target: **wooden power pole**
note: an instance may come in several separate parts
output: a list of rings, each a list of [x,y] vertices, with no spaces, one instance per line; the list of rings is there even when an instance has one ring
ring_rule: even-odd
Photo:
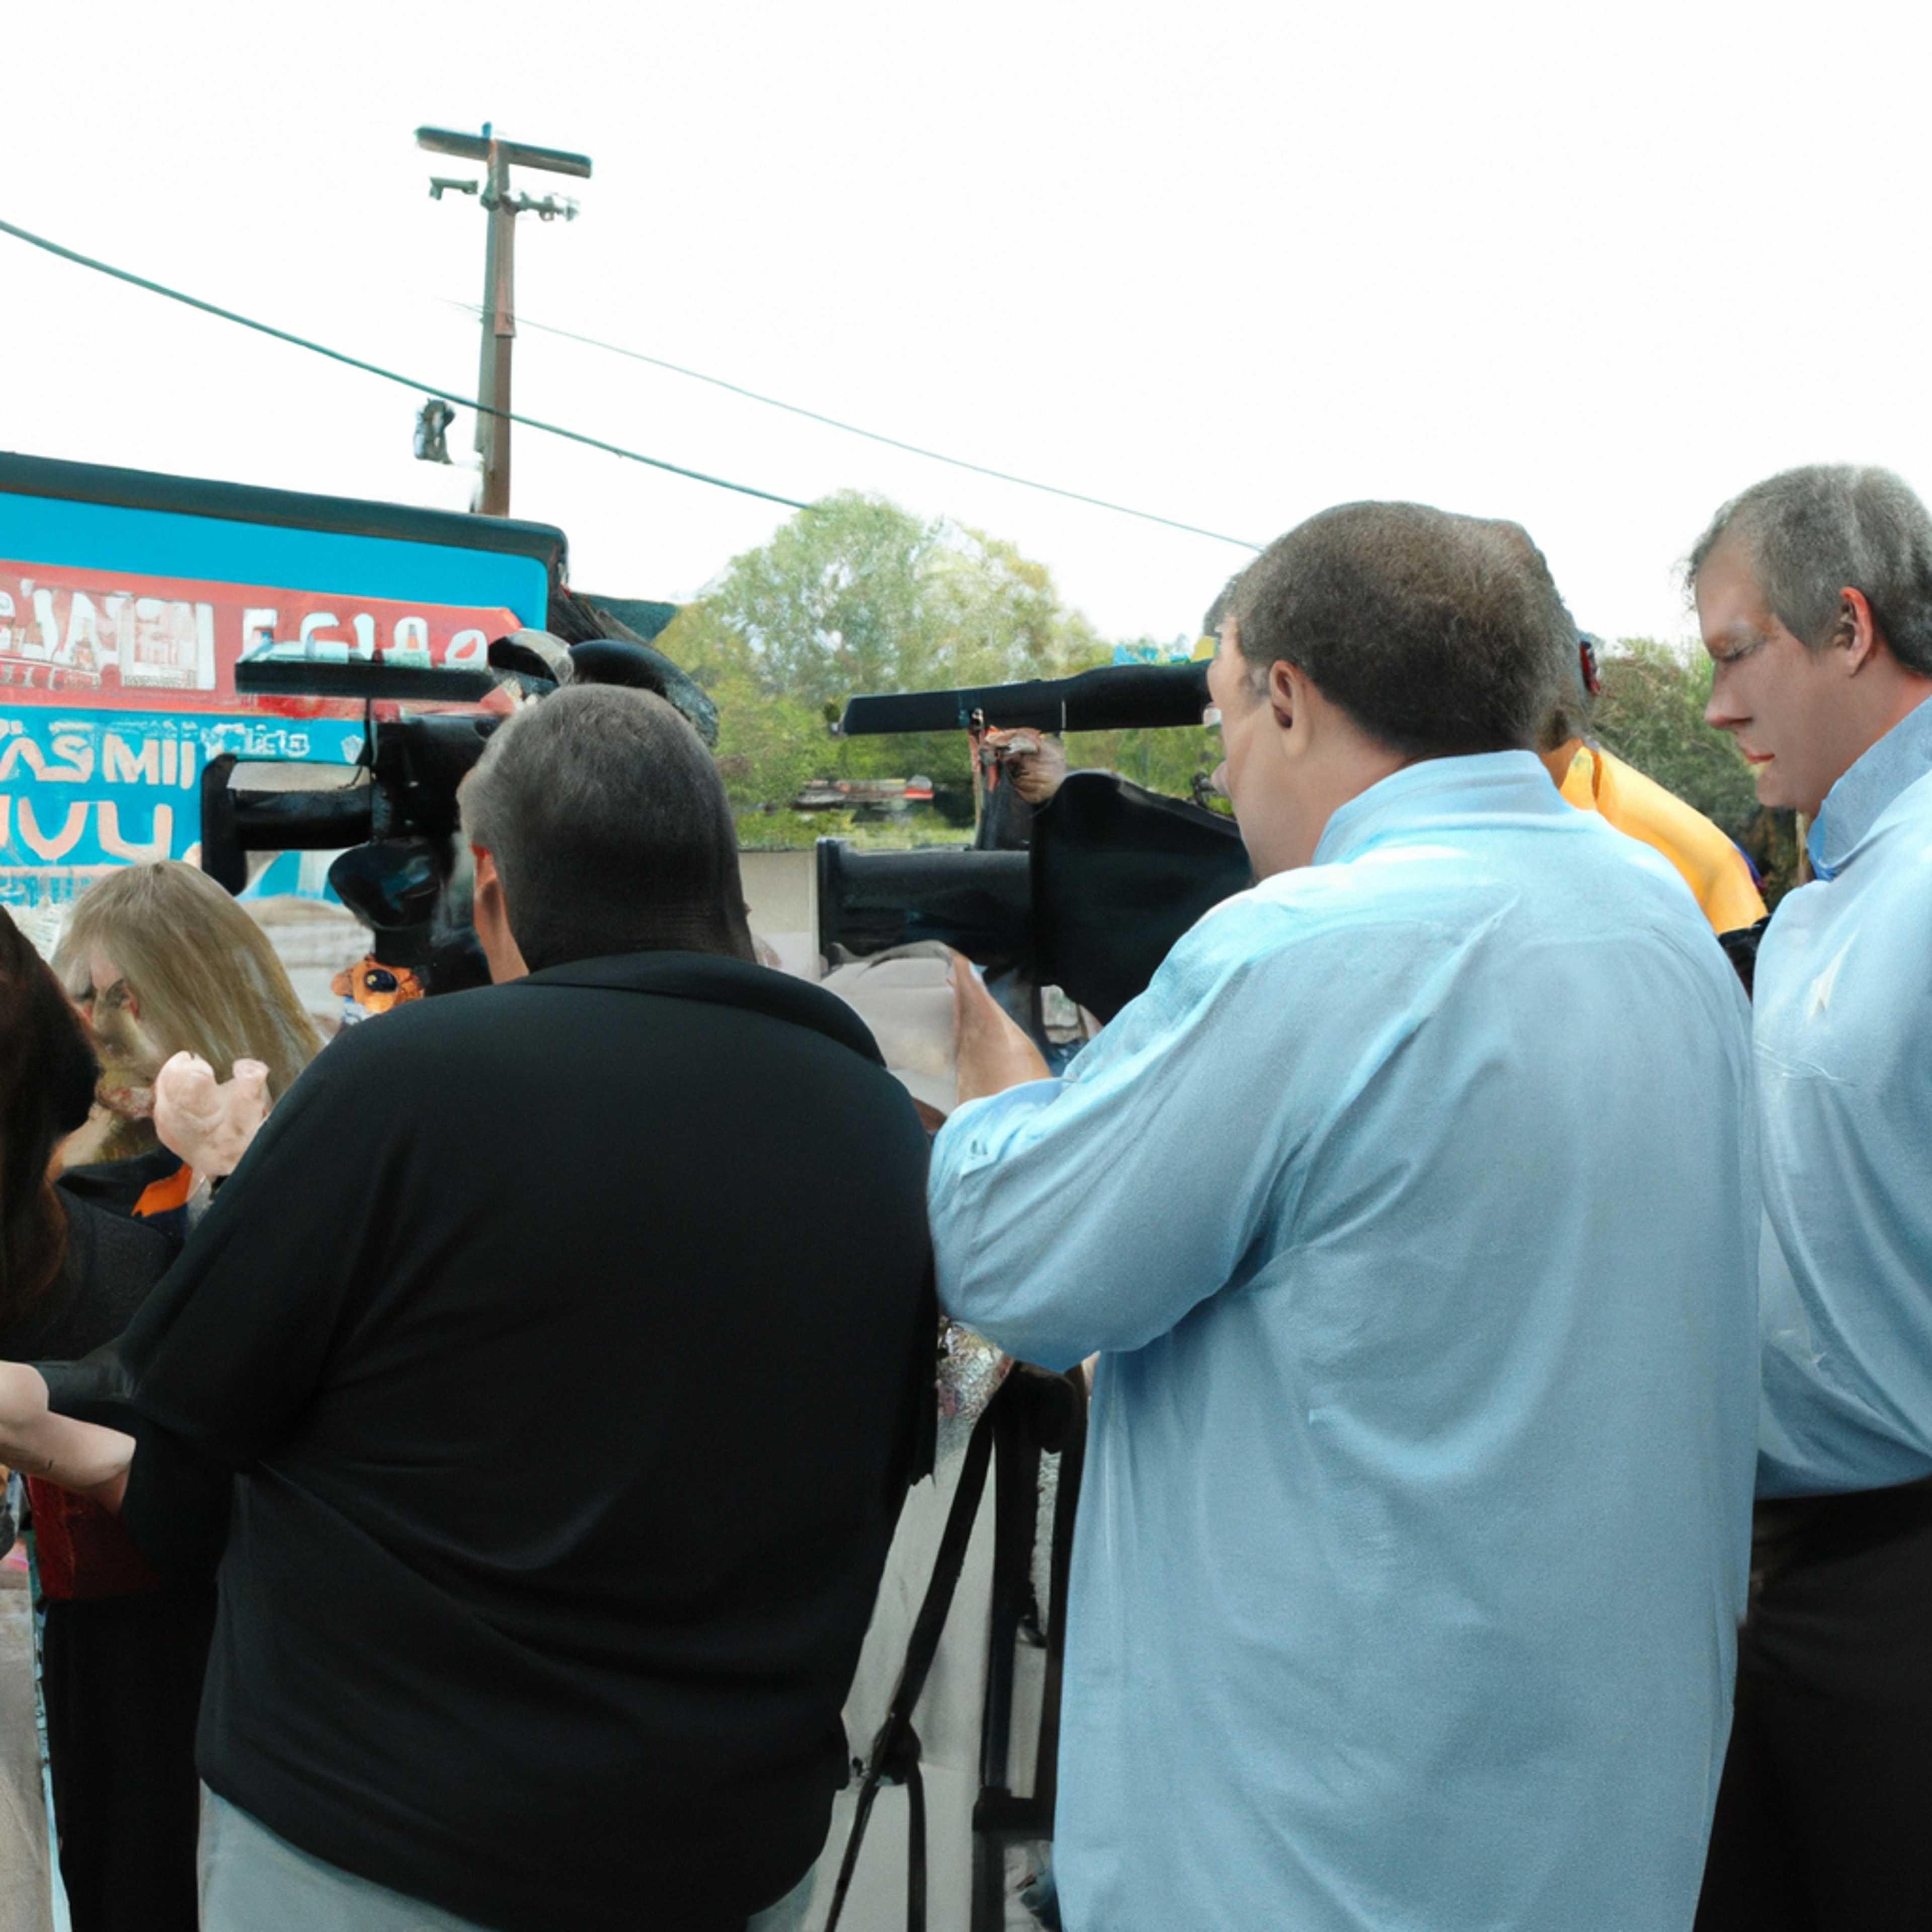
[[[486,406],[478,412],[476,440],[482,468],[472,510],[486,515],[508,516],[510,508],[512,349],[514,335],[514,255],[515,218],[533,212],[543,220],[575,218],[578,205],[567,198],[546,196],[539,200],[511,190],[510,169],[518,166],[580,178],[589,178],[592,167],[589,157],[502,140],[486,122],[480,136],[427,127],[416,130],[417,144],[425,149],[484,164],[484,182],[433,178],[430,193],[438,200],[446,192],[480,194],[488,220],[478,400]]]

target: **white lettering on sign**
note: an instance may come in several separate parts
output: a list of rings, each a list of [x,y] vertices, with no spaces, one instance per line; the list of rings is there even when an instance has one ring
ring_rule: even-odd
[[[0,560],[0,691],[37,705],[64,692],[89,694],[88,703],[138,710],[137,692],[167,691],[169,704],[192,710],[214,710],[224,698],[237,710],[280,711],[287,704],[236,689],[233,667],[274,646],[292,646],[320,661],[484,665],[490,640],[517,628],[519,617],[508,608],[440,604],[358,595],[342,587],[329,592],[184,578],[138,578]],[[325,715],[342,716],[346,700],[314,700]]]
[[[103,777],[107,783],[144,783],[152,784],[160,782],[159,742],[152,739],[131,742],[121,734],[110,730],[106,735],[103,747]]]
[[[50,767],[42,776],[52,782],[86,782],[92,778],[94,764],[94,753],[91,734],[83,731],[55,732],[50,738],[50,748],[56,757],[67,762],[68,768]]]
[[[123,837],[120,829],[119,806],[113,800],[97,800],[98,841],[104,850],[113,856],[139,864],[166,859],[171,853],[174,831],[174,810],[172,806],[158,802],[153,808],[150,824],[150,837],[145,842]]]
[[[43,830],[35,812],[32,794],[22,794],[18,796],[16,814],[21,842],[44,862],[52,863],[64,856],[78,843],[85,827],[91,801],[82,800],[68,808],[62,830],[51,835]]]
[[[341,645],[344,640],[336,637],[322,637],[320,634],[326,628],[334,626],[338,620],[334,611],[314,611],[306,614],[302,619],[299,634],[299,642],[307,650],[319,645]]]
[[[16,766],[23,762],[32,770],[36,781],[48,782],[82,782],[89,775],[84,746],[78,751],[74,748],[78,741],[69,737],[62,741],[50,741],[50,748],[56,758],[68,761],[65,764],[51,764],[37,742],[27,736],[16,736],[0,751],[0,782],[13,776]]]

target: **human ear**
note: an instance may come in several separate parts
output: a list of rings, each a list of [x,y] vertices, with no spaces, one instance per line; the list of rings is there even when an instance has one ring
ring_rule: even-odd
[[[1285,730],[1292,729],[1298,711],[1299,694],[1294,669],[1285,661],[1277,660],[1270,666],[1268,675],[1268,696],[1277,728]]]
[[[474,867],[472,920],[490,968],[492,982],[500,984],[524,976],[528,970],[511,927],[502,884],[492,854],[487,848],[471,845]]]
[[[1846,670],[1855,675],[1873,656],[1877,641],[1877,632],[1868,599],[1862,592],[1849,586],[1840,590],[1840,608],[1832,640],[1833,645],[1846,651]]]

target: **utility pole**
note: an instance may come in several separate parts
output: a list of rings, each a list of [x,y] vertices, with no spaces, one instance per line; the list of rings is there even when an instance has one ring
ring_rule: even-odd
[[[510,169],[518,166],[584,179],[591,176],[592,163],[586,156],[500,140],[486,122],[479,136],[428,127],[416,130],[417,144],[423,148],[485,164],[484,182],[433,177],[430,194],[439,200],[446,191],[480,195],[488,219],[478,400],[487,406],[478,411],[476,440],[482,466],[472,511],[486,515],[508,516],[510,506],[512,372],[514,333],[514,220],[522,212],[536,212],[542,220],[574,220],[579,209],[573,200],[548,195],[539,200],[510,190]]]

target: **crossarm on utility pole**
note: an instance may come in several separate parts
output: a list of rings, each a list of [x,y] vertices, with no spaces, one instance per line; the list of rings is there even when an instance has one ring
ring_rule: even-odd
[[[488,216],[485,275],[478,397],[488,407],[478,413],[475,442],[481,459],[481,473],[473,509],[480,514],[506,518],[510,510],[512,350],[515,332],[514,281],[515,218],[528,208],[548,218],[557,213],[574,216],[574,202],[532,202],[511,191],[510,170],[514,165],[584,178],[591,176],[592,163],[586,156],[500,140],[487,122],[480,136],[427,127],[416,130],[419,147],[487,164],[481,200]]]

